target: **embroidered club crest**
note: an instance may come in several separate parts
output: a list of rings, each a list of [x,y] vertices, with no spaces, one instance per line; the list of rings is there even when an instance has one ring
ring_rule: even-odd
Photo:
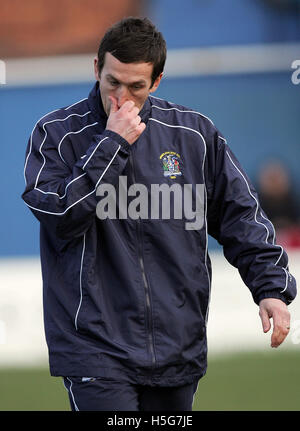
[[[165,177],[171,177],[169,178],[174,179],[178,176],[182,175],[182,173],[180,170],[180,156],[178,153],[169,151],[165,152],[160,155],[160,160],[162,160],[163,172]]]

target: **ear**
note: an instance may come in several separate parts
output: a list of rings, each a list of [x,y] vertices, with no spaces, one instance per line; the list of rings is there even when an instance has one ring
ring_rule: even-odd
[[[95,78],[98,82],[100,79],[98,65],[98,59],[96,56],[94,59],[94,72]]]
[[[149,91],[151,93],[155,92],[159,85],[163,76],[163,71],[156,79],[153,84]]]

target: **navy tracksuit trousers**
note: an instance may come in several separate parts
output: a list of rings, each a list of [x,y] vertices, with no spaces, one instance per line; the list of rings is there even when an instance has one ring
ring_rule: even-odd
[[[198,381],[184,386],[176,387],[157,387],[137,385],[111,380],[106,380],[97,378],[65,377],[64,384],[68,392],[70,402],[72,411],[191,411],[195,393],[197,389]]]

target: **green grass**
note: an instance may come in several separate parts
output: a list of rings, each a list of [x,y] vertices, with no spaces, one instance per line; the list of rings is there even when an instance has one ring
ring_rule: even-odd
[[[248,353],[224,356],[217,359],[209,359],[207,373],[199,383],[194,405],[194,410],[221,410],[238,411],[236,410],[253,411],[265,410],[270,411],[279,410],[283,411],[294,410],[300,410],[300,357],[299,352],[283,352],[273,349],[268,352]]]
[[[63,384],[62,378],[54,377],[50,377],[48,369],[25,368],[21,369],[0,369],[0,411],[36,411],[59,410],[70,410],[67,392]]]
[[[288,352],[273,349],[269,352],[246,353],[230,355],[219,357],[209,357],[207,374],[199,383],[197,392],[195,396],[194,410],[228,410],[232,411],[241,410],[300,410],[300,356],[298,351]],[[70,410],[67,393],[60,378],[50,377],[48,369],[0,369],[0,411],[29,411]]]

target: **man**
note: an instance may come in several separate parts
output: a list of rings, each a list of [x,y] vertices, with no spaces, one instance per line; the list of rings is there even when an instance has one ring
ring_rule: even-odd
[[[260,207],[255,190],[222,136],[207,117],[184,107],[151,96],[160,84],[166,57],[166,47],[163,37],[148,19],[127,18],[108,30],[101,42],[95,64],[96,83],[88,98],[64,108],[56,110],[39,120],[32,132],[26,153],[25,172],[26,188],[22,198],[40,222],[40,235],[44,298],[44,320],[52,376],[63,376],[73,410],[191,410],[194,395],[199,379],[205,374],[207,357],[206,328],[210,295],[211,267],[207,249],[208,233],[223,245],[225,257],[238,269],[259,308],[264,332],[269,331],[273,317],[272,347],[280,346],[288,333],[291,318],[286,307],[296,295],[296,283],[288,271],[288,258],[282,247],[276,244],[273,226]],[[150,216],[149,194],[143,199],[134,196],[133,190],[151,192],[157,185],[164,186],[160,190],[184,191],[190,194],[173,197],[173,211],[170,217],[163,217],[166,194],[158,206],[160,216]],[[178,217],[178,208],[187,196],[192,196],[193,208],[201,203],[194,215],[202,220],[197,228],[187,228],[187,216]],[[176,175],[165,161],[174,159],[177,167]],[[117,207],[116,213],[107,211],[114,202]],[[107,192],[115,190],[110,200],[101,187]],[[128,217],[133,207],[137,216]]]

